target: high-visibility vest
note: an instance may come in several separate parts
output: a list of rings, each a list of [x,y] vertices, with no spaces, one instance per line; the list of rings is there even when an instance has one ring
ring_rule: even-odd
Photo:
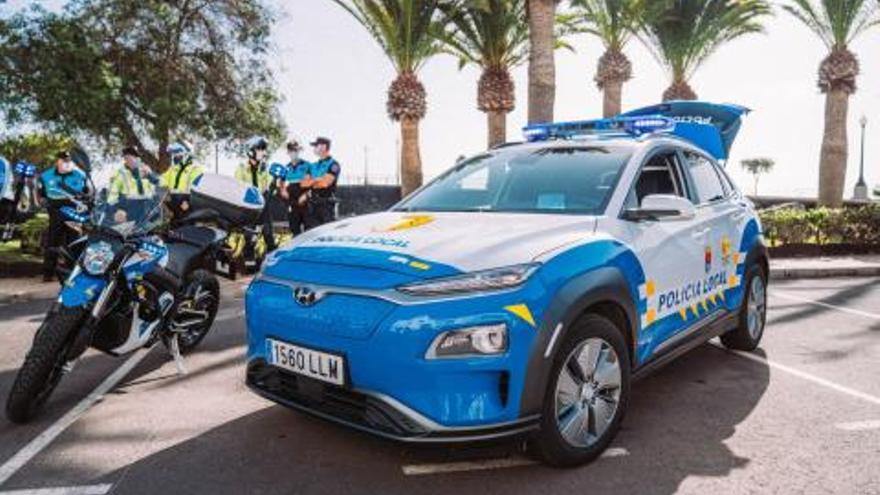
[[[237,180],[250,186],[255,186],[261,191],[266,192],[269,188],[269,186],[273,179],[266,169],[263,166],[253,169],[249,163],[245,162],[237,168],[234,175]]]
[[[204,171],[202,167],[194,164],[184,165],[179,164],[170,166],[162,175],[160,181],[161,186],[173,194],[188,194],[193,183],[199,176],[203,175]]]
[[[123,164],[111,178],[109,185],[108,202],[113,203],[118,201],[120,197],[124,197],[128,199],[144,199],[154,196],[155,187],[154,183],[157,179],[149,177],[140,176],[140,189],[138,186],[138,181],[135,177],[133,172]]]

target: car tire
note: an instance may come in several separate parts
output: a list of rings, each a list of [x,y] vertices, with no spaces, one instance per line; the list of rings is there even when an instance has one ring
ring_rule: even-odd
[[[585,464],[600,456],[617,434],[628,405],[631,371],[629,352],[622,332],[610,319],[594,314],[587,314],[578,319],[567,333],[555,354],[544,402],[539,430],[530,443],[530,450],[548,465],[559,467],[573,467]]]
[[[767,279],[763,269],[756,264],[747,271],[745,290],[739,312],[737,326],[733,329],[721,335],[721,340],[724,346],[730,349],[746,351],[754,350],[759,344],[762,337],[766,322],[766,295]]]

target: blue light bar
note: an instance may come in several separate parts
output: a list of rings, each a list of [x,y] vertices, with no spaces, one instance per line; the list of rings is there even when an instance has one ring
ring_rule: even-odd
[[[34,177],[36,174],[36,166],[26,162],[20,161],[15,165],[14,169],[14,173],[27,178]]]
[[[594,135],[626,135],[636,137],[647,134],[662,132],[672,132],[675,128],[675,120],[657,114],[657,116],[619,117],[582,121],[536,124],[530,125],[523,128],[524,138],[530,142],[544,141],[552,139],[569,139],[577,136]]]

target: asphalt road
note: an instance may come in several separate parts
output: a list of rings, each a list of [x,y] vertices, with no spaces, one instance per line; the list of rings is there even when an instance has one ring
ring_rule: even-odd
[[[482,446],[414,447],[381,440],[295,413],[252,395],[243,385],[244,359],[241,288],[227,284],[219,321],[199,352],[188,359],[189,375],[178,376],[174,365],[160,347],[151,351],[111,392],[84,410],[83,399],[126,361],[90,352],[60,385],[43,417],[32,425],[16,426],[0,418],[0,492],[73,494],[134,493],[309,493],[482,493],[486,495],[520,493],[725,493],[811,493],[880,494],[880,278],[780,281],[771,286],[768,326],[761,349],[749,355],[732,353],[708,343],[634,386],[632,403],[622,430],[608,455],[581,469],[559,470],[536,465],[521,454],[517,444],[503,443]],[[4,399],[49,301],[0,306],[0,401]],[[59,434],[59,427],[79,405],[81,414]]]

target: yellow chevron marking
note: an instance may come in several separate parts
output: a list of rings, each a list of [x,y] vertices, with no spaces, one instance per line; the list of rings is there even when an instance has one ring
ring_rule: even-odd
[[[738,284],[737,277],[736,275],[730,275],[728,278],[728,283],[729,287],[734,287]]]
[[[690,307],[692,312],[695,317],[698,317],[699,315],[698,309],[696,304],[692,304]]]
[[[709,296],[709,300],[713,305],[717,305],[717,295],[715,294],[710,294]]]
[[[707,312],[708,312],[708,305],[706,299],[702,299],[704,300],[700,301],[704,311]]]
[[[655,293],[656,289],[656,285],[654,281],[655,280],[648,280],[645,285],[646,289],[646,296],[650,298],[651,296],[652,298]]]
[[[430,223],[434,220],[434,217],[430,215],[405,215],[396,223],[384,228],[377,229],[375,230],[387,232],[405,230],[418,227]]]
[[[421,270],[426,270],[430,269],[430,265],[429,264],[418,261],[411,261],[408,266]]]
[[[681,308],[680,310],[679,308],[679,313],[682,319],[683,320],[687,320],[687,309],[685,308]]]
[[[514,305],[505,306],[504,309],[508,311],[522,319],[534,327],[536,326],[534,319],[528,307],[524,304],[518,304]]]
[[[652,324],[656,319],[656,309],[654,308],[649,308],[647,311],[646,316],[646,320],[648,324]]]
[[[717,294],[717,296],[722,300],[720,301],[725,302],[725,300],[724,289],[721,289]]]
[[[733,253],[732,257],[733,259],[733,264],[736,265],[739,263],[739,259],[740,257],[739,253]]]

